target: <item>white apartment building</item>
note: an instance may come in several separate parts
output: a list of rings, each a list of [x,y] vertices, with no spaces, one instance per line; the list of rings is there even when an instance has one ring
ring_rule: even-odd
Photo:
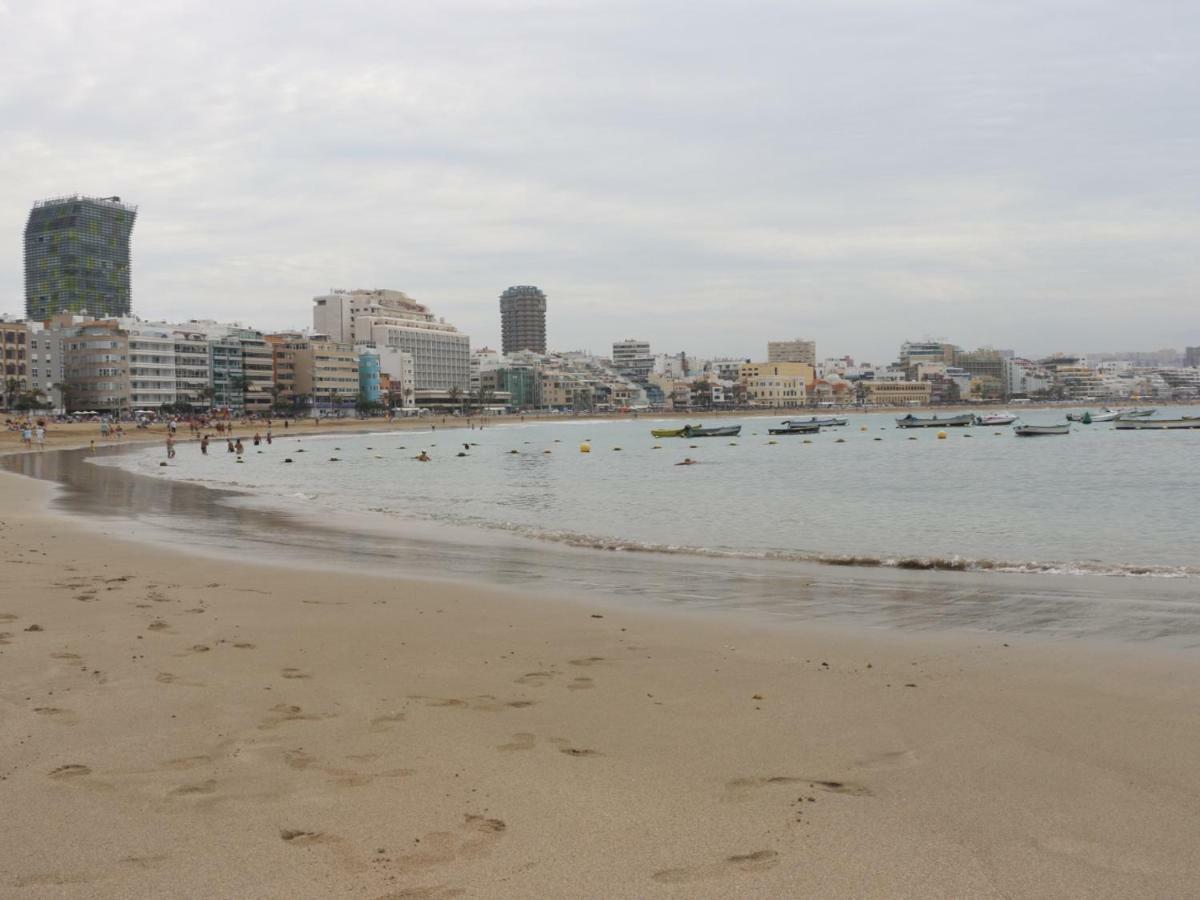
[[[133,410],[155,410],[165,404],[174,404],[177,400],[175,353],[175,339],[172,326],[159,323],[149,323],[133,318],[122,318],[117,320],[118,327],[128,335],[129,403]]]
[[[417,399],[457,391],[465,394],[470,388],[470,358],[469,337],[433,315],[428,308],[397,290],[334,290],[329,294],[314,298],[313,319],[315,331],[329,335],[332,340],[380,350],[381,372],[392,378],[403,378],[405,372],[387,368],[394,363],[399,364],[400,356],[384,352],[388,349],[409,354],[412,360],[412,376]]]
[[[613,343],[612,351],[612,368],[624,375],[641,380],[646,380],[655,369],[655,357],[651,354],[649,342],[636,339],[627,339]]]
[[[174,331],[174,348],[175,386],[177,401],[205,407],[210,405],[207,395],[211,383],[210,352],[209,340],[206,335],[196,332]]]

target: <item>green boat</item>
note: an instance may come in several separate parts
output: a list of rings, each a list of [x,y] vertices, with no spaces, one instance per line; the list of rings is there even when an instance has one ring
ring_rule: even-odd
[[[654,438],[686,437],[689,430],[703,427],[699,425],[693,426],[687,425],[680,428],[674,429],[652,429],[651,433]]]

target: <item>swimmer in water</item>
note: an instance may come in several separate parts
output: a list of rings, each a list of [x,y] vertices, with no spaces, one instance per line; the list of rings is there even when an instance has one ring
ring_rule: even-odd
[[[692,465],[697,464],[697,461],[687,457],[682,461],[675,464],[677,466],[688,466]]]
[[[431,461],[431,458],[428,453],[424,450],[423,450],[414,458],[418,461],[424,462]]]

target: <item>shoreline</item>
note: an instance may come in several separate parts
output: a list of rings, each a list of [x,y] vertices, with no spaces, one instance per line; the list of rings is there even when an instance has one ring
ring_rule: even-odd
[[[2,476],[5,598],[0,601],[0,741],[3,757],[5,891],[19,897],[506,897],[1152,897],[1185,895],[1200,877],[1190,834],[1200,782],[1189,752],[1200,736],[1194,705],[1200,662],[1191,655],[992,635],[902,633],[807,623],[779,630],[739,618],[558,601],[515,591],[209,559],[112,540],[47,509],[48,484]]]
[[[0,459],[0,470],[53,483],[59,488],[52,512],[68,515],[77,527],[148,548],[186,547],[186,552],[212,560],[242,562],[264,560],[299,571],[335,571],[389,576],[414,570],[435,581],[465,589],[489,586],[525,590],[546,600],[567,593],[634,610],[678,608],[695,612],[722,612],[748,620],[799,627],[821,622],[845,627],[919,632],[940,631],[995,636],[1037,635],[1049,641],[1073,639],[1184,651],[1200,647],[1200,605],[1193,603],[1192,578],[1117,576],[1107,573],[1048,574],[1044,572],[858,565],[726,555],[703,555],[584,546],[508,531],[393,518],[383,514],[311,509],[296,501],[186,480],[161,479],[115,466],[90,464],[82,451],[61,450]],[[114,447],[102,451],[107,455],[135,451]]]

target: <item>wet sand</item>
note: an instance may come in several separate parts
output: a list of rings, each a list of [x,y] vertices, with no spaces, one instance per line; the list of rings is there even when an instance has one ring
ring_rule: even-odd
[[[749,616],[631,608],[573,591],[557,597],[418,579],[420,568],[384,577],[200,557],[107,537],[47,508],[49,485],[5,473],[0,478],[3,589],[0,614],[0,894],[17,897],[978,897],[1183,897],[1200,882],[1194,847],[1200,784],[1193,753],[1200,740],[1200,662],[1189,652],[1003,635],[844,629],[797,620],[765,625]]]

